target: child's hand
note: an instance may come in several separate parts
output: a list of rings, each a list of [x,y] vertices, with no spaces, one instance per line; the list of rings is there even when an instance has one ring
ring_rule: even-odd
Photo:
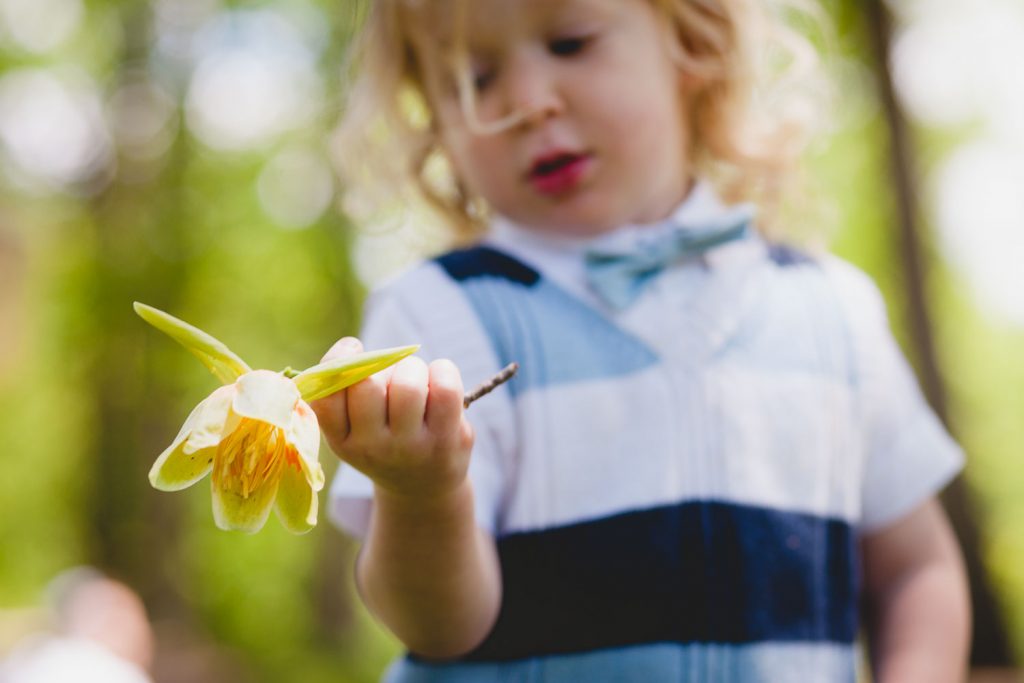
[[[376,486],[394,494],[416,498],[434,498],[454,491],[465,481],[473,439],[472,427],[464,416],[462,379],[457,367],[448,360],[436,360],[428,366],[419,358],[411,355],[395,365],[348,388],[311,404],[330,448],[343,460],[373,480]],[[347,336],[335,343],[323,360],[355,354],[362,350],[361,341]]]

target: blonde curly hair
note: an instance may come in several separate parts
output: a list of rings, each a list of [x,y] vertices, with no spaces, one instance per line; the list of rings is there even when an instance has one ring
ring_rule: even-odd
[[[698,176],[708,179],[726,201],[752,201],[761,207],[760,228],[766,232],[779,233],[774,224],[780,207],[799,187],[798,162],[819,121],[830,91],[818,68],[820,61],[809,34],[828,42],[827,22],[813,0],[642,0],[652,4],[671,28],[673,55],[680,68],[698,77],[703,85],[690,103],[690,163]],[[418,47],[426,34],[424,11],[437,8],[440,0],[369,0],[361,5],[355,22],[362,26],[350,50],[350,84],[345,112],[334,139],[335,158],[346,192],[346,208],[358,219],[372,215],[382,206],[427,204],[452,228],[454,243],[471,241],[485,229],[490,213],[485,201],[466,190],[447,162],[426,93]],[[472,98],[462,98],[464,107],[472,107]],[[465,4],[472,0],[447,0]]]

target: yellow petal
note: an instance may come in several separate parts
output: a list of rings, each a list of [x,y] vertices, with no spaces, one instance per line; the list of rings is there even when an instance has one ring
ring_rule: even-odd
[[[137,314],[154,327],[168,335],[198,357],[223,384],[229,384],[250,370],[246,363],[230,350],[226,345],[207,333],[165,312],[139,302],[134,302],[133,306]]]
[[[301,534],[309,531],[317,524],[318,500],[316,494],[309,484],[305,473],[293,466],[287,465],[283,468],[275,507],[279,518],[285,528],[292,533]]]
[[[267,370],[254,370],[240,377],[236,383],[237,391],[232,404],[233,411],[239,415],[268,423],[286,430],[291,426],[293,410],[300,399],[298,390],[294,382],[281,374]]]
[[[235,530],[251,533],[259,531],[266,521],[278,490],[279,479],[273,476],[246,497],[238,493],[226,490],[212,485],[213,514],[216,525],[223,530]]]
[[[318,459],[318,455],[320,443],[320,434],[316,416],[312,409],[305,402],[300,400],[293,413],[292,422],[286,433],[288,442],[295,448],[299,455],[300,465],[307,482],[314,491],[318,491],[323,488],[325,481],[324,473]]]
[[[193,484],[207,474],[211,468],[212,454],[199,451],[184,453],[184,447],[188,438],[212,396],[198,404],[186,419],[184,424],[172,443],[157,459],[150,470],[149,477],[152,486],[160,490],[169,491],[181,490]]]
[[[300,392],[302,399],[308,402],[319,399],[343,389],[377,372],[390,366],[419,349],[419,344],[366,352],[341,358],[337,358],[308,368],[295,377],[294,381]]]
[[[237,390],[234,385],[226,385],[218,388],[198,406],[194,416],[191,432],[183,448],[185,454],[204,449],[218,446],[223,436],[231,431],[225,427],[230,422],[237,421],[237,417],[230,415],[230,409]]]

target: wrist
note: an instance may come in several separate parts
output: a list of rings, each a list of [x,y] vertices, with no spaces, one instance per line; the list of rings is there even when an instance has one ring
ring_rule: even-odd
[[[467,477],[451,488],[433,492],[405,492],[375,484],[374,491],[375,504],[383,507],[393,514],[410,514],[418,518],[443,516],[464,514],[467,509],[472,513],[473,507],[473,499],[472,488]]]

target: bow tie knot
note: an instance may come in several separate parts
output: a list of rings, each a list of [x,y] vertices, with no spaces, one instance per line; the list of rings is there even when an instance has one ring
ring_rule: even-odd
[[[670,265],[678,261],[699,256],[720,245],[743,238],[749,234],[752,214],[745,206],[718,217],[715,221],[697,226],[677,225],[654,240],[639,245],[628,251],[592,249],[585,252],[585,267],[588,284],[609,306],[620,310],[630,305],[653,279]]]

